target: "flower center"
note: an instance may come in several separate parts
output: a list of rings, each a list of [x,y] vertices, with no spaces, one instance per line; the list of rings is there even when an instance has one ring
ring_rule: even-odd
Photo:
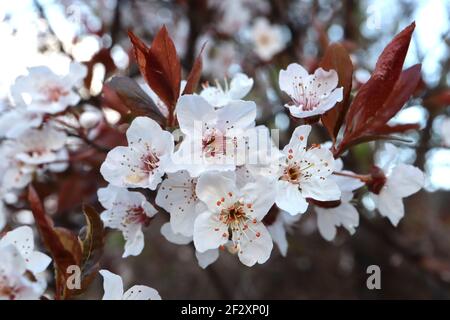
[[[297,76],[296,79],[297,81],[292,84],[294,89],[293,95],[291,97],[295,105],[300,108],[304,111],[311,111],[317,108],[320,104],[320,100],[317,95],[314,91],[308,90],[308,87],[301,82],[299,82]]]
[[[57,86],[48,86],[44,88],[45,95],[47,99],[48,102],[57,102],[62,96],[66,96],[70,93],[68,91],[61,87]]]
[[[283,175],[281,179],[284,180],[288,181],[292,183],[299,183],[300,181],[301,175],[301,171],[299,166],[295,164],[289,164],[284,170]]]
[[[151,218],[146,215],[145,211],[142,207],[138,206],[140,207],[130,207],[127,211],[126,221],[124,221],[128,224],[141,224],[147,226],[148,226],[151,220]]]
[[[141,158],[141,168],[143,172],[148,173],[152,173],[159,165],[159,161],[160,161],[159,157],[153,152],[152,152],[142,155]]]
[[[220,154],[226,154],[226,148],[225,137],[219,130],[215,129],[207,129],[203,135],[202,142],[202,151],[206,157],[214,157]]]
[[[260,35],[258,39],[258,43],[262,46],[268,46],[272,41],[271,37],[270,36],[266,34],[261,34],[263,35]]]

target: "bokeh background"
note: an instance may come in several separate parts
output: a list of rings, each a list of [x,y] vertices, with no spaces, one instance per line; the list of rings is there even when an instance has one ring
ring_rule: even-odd
[[[258,122],[281,130],[281,146],[286,142],[294,125],[282,106],[285,98],[279,91],[277,81],[278,71],[292,62],[298,62],[310,69],[314,69],[329,42],[342,42],[350,53],[354,64],[354,89],[367,80],[379,54],[394,35],[414,20],[417,25],[404,67],[420,62],[423,66],[423,83],[419,94],[392,120],[397,123],[420,122],[421,131],[408,136],[414,143],[401,146],[402,158],[427,172],[426,189],[405,200],[406,215],[397,228],[374,212],[371,201],[361,195],[361,223],[354,237],[342,230],[333,242],[327,242],[318,234],[314,212],[307,213],[293,227],[288,237],[289,247],[287,258],[283,258],[275,248],[268,263],[250,268],[244,266],[233,256],[223,253],[217,262],[205,270],[198,267],[192,247],[172,245],[162,237],[159,230],[168,217],[160,214],[146,230],[146,247],[139,257],[121,258],[123,241],[119,232],[109,232],[102,266],[123,276],[127,285],[144,284],[156,288],[164,299],[186,298],[191,299],[324,299],[450,298],[450,162],[449,127],[450,39],[450,0],[386,0],[376,1],[278,0],[266,1],[232,0],[165,1],[111,0],[60,1],[48,0],[0,0],[0,108],[7,104],[10,86],[18,75],[26,73],[26,67],[44,64],[58,68],[58,56],[64,54],[89,66],[92,75],[84,93],[91,103],[100,102],[103,82],[116,73],[140,79],[140,75],[134,62],[126,30],[131,29],[148,43],[164,23],[174,40],[185,71],[189,69],[205,41],[203,81],[213,82],[241,71],[254,78],[255,86],[247,99],[255,100],[259,107]],[[262,56],[257,47],[257,21],[263,20],[276,30],[278,46],[270,58]],[[371,165],[375,143],[355,147],[346,157],[347,168],[365,174]],[[79,205],[52,212],[56,223],[77,230],[81,222]],[[368,290],[366,286],[366,268],[373,264],[379,265],[382,273],[382,290]],[[82,200],[95,204],[95,190],[104,183],[86,176],[84,182],[91,193]],[[98,278],[83,298],[100,298],[102,294],[101,282]],[[111,124],[122,121],[118,113],[105,107],[103,111]],[[317,142],[324,141],[324,133],[319,130],[312,139]],[[23,210],[15,218],[27,222],[27,212]]]

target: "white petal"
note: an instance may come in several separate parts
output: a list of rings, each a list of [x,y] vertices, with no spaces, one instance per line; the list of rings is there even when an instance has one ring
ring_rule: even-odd
[[[197,95],[182,95],[179,99],[176,107],[177,117],[180,127],[181,131],[186,134],[193,134],[194,130],[194,124],[198,123],[198,124],[202,125],[206,122],[209,123],[215,120],[217,116],[214,110],[214,107],[209,104],[205,99]]]
[[[350,234],[354,233],[355,229],[359,224],[359,216],[357,211],[355,207],[348,203],[343,203],[337,207],[333,208],[321,208],[316,206],[315,209],[317,213],[318,223],[318,227],[321,234],[325,239],[329,241],[333,240],[336,234],[336,228],[340,226],[344,227],[348,230]]]
[[[339,200],[341,196],[341,192],[336,182],[332,179],[328,178],[322,179],[312,179],[304,182],[300,184],[302,196],[305,198],[312,198],[316,200],[323,201],[328,201]]]
[[[391,192],[387,189],[383,189],[377,197],[374,197],[375,202],[379,211],[381,215],[388,218],[394,226],[397,226],[399,222],[404,215],[404,208],[402,198],[398,197],[398,196]]]
[[[293,63],[288,66],[286,70],[281,70],[279,74],[279,83],[280,89],[286,93],[290,96],[293,96],[295,92],[295,88],[299,83],[303,82],[309,75],[307,71],[300,65],[296,63]]]
[[[314,80],[311,88],[308,89],[315,91],[319,97],[330,93],[331,91],[337,87],[338,83],[338,73],[334,70],[325,71],[323,68],[317,68],[314,73]]]
[[[307,140],[309,135],[311,131],[311,126],[309,125],[302,125],[297,127],[294,131],[288,144],[284,147],[283,152],[287,155],[289,150],[292,149],[294,158],[297,158],[304,154],[306,150]]]
[[[270,179],[266,178],[258,178],[255,182],[249,183],[241,190],[246,194],[246,199],[252,203],[252,206],[250,215],[256,219],[261,221],[268,212],[275,202],[276,196],[277,195],[275,182]]]
[[[104,208],[108,209],[112,207],[117,195],[121,188],[109,184],[107,187],[98,189],[97,193],[98,199],[98,200],[102,205]]]
[[[33,253],[34,249],[34,239],[33,232],[31,228],[27,226],[23,226],[15,229],[11,231],[6,233],[6,234],[0,241],[0,249],[9,245],[14,245],[23,257],[26,259]]]
[[[225,131],[236,129],[240,129],[245,130],[255,125],[256,111],[256,104],[252,101],[246,101],[239,100],[231,102],[227,105],[217,111],[218,121],[217,126]]]
[[[245,265],[250,267],[257,263],[261,264],[266,262],[269,258],[273,247],[273,243],[270,234],[266,228],[262,223],[258,223],[257,225],[252,227],[259,232],[259,236],[254,235],[249,233],[247,237],[241,236],[239,244],[239,250],[238,255],[241,262]],[[235,234],[233,234],[233,239],[235,239]]]
[[[323,238],[329,241],[333,240],[335,238],[336,234],[336,227],[335,220],[331,211],[330,213],[329,210],[316,207],[315,209],[317,213],[317,222],[319,231]]]
[[[141,285],[136,285],[131,288],[127,290],[123,296],[123,300],[161,300],[161,298],[158,292],[154,289],[150,287]]]
[[[142,251],[144,247],[144,235],[140,225],[130,225],[127,229],[123,231],[124,238],[126,239],[125,250],[122,256],[124,258],[130,256],[135,256],[139,255]]]
[[[160,231],[166,240],[172,243],[179,245],[185,245],[191,242],[192,241],[192,237],[188,237],[174,232],[172,228],[170,223],[167,223],[163,224]]]
[[[253,79],[242,73],[237,73],[233,78],[231,81],[230,85],[229,96],[234,100],[236,100],[244,98],[250,91],[253,85]]]
[[[32,273],[36,274],[42,272],[47,269],[48,266],[52,260],[51,258],[43,253],[37,251],[33,251],[27,260],[27,269],[31,271]]]
[[[217,215],[209,212],[205,212],[200,214],[196,220],[194,226],[194,243],[196,250],[200,252],[204,252],[211,249],[216,249],[227,242],[229,236],[228,231],[228,227],[225,223],[220,222]]]
[[[308,208],[308,204],[298,188],[298,185],[290,183],[289,182],[281,180],[277,182],[277,190],[276,205],[281,209],[287,212],[292,215],[296,215],[300,213],[304,213]]]
[[[170,221],[173,231],[187,236],[192,236],[194,222],[199,213],[206,211],[206,206],[198,199],[195,191],[196,179],[190,177],[187,171],[179,171],[172,174],[168,173],[168,178],[163,181],[158,190],[156,198],[156,204],[170,213]]]
[[[206,100],[210,105],[217,107],[221,107],[227,104],[230,100],[229,96],[222,90],[218,88],[213,86],[209,86],[201,91],[200,96]]]
[[[410,165],[404,164],[400,164],[393,168],[391,175],[389,175],[386,183],[391,192],[393,192],[400,197],[407,197],[419,191],[423,187],[424,183],[424,175],[422,171],[416,167]]]
[[[199,266],[203,269],[207,268],[210,264],[214,263],[219,257],[219,250],[217,249],[212,249],[204,252],[202,252],[196,251],[195,254],[198,261]]]
[[[146,143],[145,147],[149,146],[148,147],[155,150],[159,154],[170,154],[173,150],[173,137],[171,133],[162,129],[159,124],[150,118],[146,117],[136,117],[132,122],[126,133],[128,142],[130,146],[132,145],[134,146]]]
[[[104,294],[102,300],[121,300],[123,296],[123,282],[120,276],[113,273],[107,270],[100,270],[99,272],[103,277],[104,281],[103,284],[104,290]]]
[[[198,179],[196,189],[196,193],[199,199],[203,201],[208,207],[211,212],[219,212],[224,205],[233,204],[239,195],[239,191],[236,186],[235,181],[231,179],[229,175],[218,172],[208,172],[201,175]],[[223,199],[224,200],[221,205],[216,204]]]
[[[398,158],[399,153],[397,147],[390,143],[384,143],[383,148],[379,150],[375,153],[374,160],[375,164],[379,167],[386,173],[389,169],[391,166],[395,164]]]

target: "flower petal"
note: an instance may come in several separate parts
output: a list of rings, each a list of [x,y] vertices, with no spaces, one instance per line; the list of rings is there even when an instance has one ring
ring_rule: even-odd
[[[263,224],[264,223],[259,223],[252,227],[257,231],[259,236],[254,235],[249,233],[248,237],[244,236],[240,236],[239,247],[238,255],[241,262],[245,265],[250,267],[257,263],[261,264],[266,262],[269,258],[273,247],[272,239],[269,232]],[[236,236],[233,232],[233,240],[235,240]]]
[[[386,183],[390,191],[402,198],[407,197],[419,191],[423,187],[424,183],[424,175],[422,171],[418,168],[411,165],[403,164],[399,164],[393,169],[391,174],[389,175]]]
[[[217,249],[212,249],[204,252],[202,252],[196,251],[195,254],[198,261],[199,266],[203,269],[205,269],[219,258],[219,250]]]
[[[123,296],[123,282],[121,277],[107,270],[100,270],[99,272],[102,276],[104,280],[103,284],[104,290],[104,294],[102,300],[121,300]]]
[[[135,285],[124,293],[123,298],[123,300],[161,300],[161,298],[158,292],[154,289],[150,287],[141,285]]]
[[[276,205],[281,209],[287,212],[292,215],[296,215],[300,213],[304,213],[308,208],[308,204],[299,189],[297,184],[293,184],[286,181],[281,180],[277,182],[277,188]]]
[[[228,230],[228,226],[220,221],[219,220],[217,215],[210,212],[204,212],[198,216],[195,222],[194,227],[194,243],[196,250],[200,252],[204,252],[211,249],[216,249],[227,242],[229,237]]]

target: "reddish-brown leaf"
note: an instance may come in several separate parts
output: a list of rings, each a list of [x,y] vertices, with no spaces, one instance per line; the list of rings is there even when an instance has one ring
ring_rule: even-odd
[[[386,124],[376,128],[376,131],[372,132],[372,134],[382,135],[386,135],[396,133],[402,133],[411,130],[418,130],[420,127],[420,125],[416,123],[414,124],[401,124],[390,126]]]
[[[56,299],[60,299],[63,295],[65,288],[65,281],[68,275],[67,272],[68,267],[72,265],[77,265],[77,260],[76,256],[79,252],[79,250],[75,250],[74,252],[70,252],[67,246],[67,239],[61,237],[63,234],[59,228],[58,232],[54,227],[53,222],[46,214],[41,201],[35,189],[30,184],[28,191],[28,198],[34,218],[42,240],[47,249],[50,253],[53,259],[55,270],[57,283],[56,284]]]
[[[373,122],[369,120],[370,127],[375,128],[383,125],[388,122],[391,118],[397,114],[404,105],[413,94],[421,78],[421,64],[416,64],[402,72],[391,93],[386,100],[381,109],[380,108],[374,117]]]
[[[155,37],[150,48],[147,48],[145,44],[135,35],[130,30],[128,34],[133,45],[137,62],[141,73],[148,84],[166,105],[171,110],[173,110],[180,94],[181,72],[181,64],[176,52],[174,44],[168,33],[164,25]]]
[[[187,78],[186,86],[185,87],[182,94],[190,94],[194,93],[197,87],[201,77],[202,69],[203,64],[201,55],[203,51],[206,44],[206,42],[202,47],[200,51],[200,52],[195,60],[191,70]]]
[[[385,47],[376,64],[375,69],[370,79],[361,87],[349,108],[346,119],[346,132],[354,132],[367,126],[367,119],[371,118],[381,107],[389,96],[393,89],[396,82],[400,75],[404,61],[415,26],[414,22],[402,31]]]
[[[340,43],[334,43],[328,46],[322,59],[319,66],[326,70],[334,69],[337,72],[339,80],[338,87],[343,87],[343,100],[330,110],[321,116],[322,122],[333,140],[335,140],[343,121],[348,108],[350,95],[352,84],[353,66],[349,55],[346,49]]]
[[[450,89],[446,88],[448,89],[440,90],[438,92],[434,92],[426,97],[424,99],[423,103],[426,107],[430,108],[434,108],[436,109],[446,107],[450,105]]]

